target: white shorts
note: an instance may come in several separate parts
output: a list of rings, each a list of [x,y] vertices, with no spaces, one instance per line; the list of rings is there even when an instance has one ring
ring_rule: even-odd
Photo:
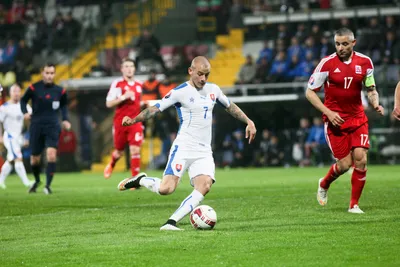
[[[19,136],[15,136],[17,137],[12,136],[6,132],[4,132],[3,139],[4,145],[7,150],[7,159],[8,161],[12,161],[18,158],[21,159],[22,159],[21,147],[21,137]]]
[[[180,151],[179,145],[173,145],[171,148],[166,168],[165,167],[164,175],[173,175],[178,176],[180,179],[188,168],[191,185],[193,186],[192,179],[199,175],[206,175],[211,177],[215,183],[215,165],[213,157],[211,153],[199,153],[195,151],[191,152],[187,151]]]

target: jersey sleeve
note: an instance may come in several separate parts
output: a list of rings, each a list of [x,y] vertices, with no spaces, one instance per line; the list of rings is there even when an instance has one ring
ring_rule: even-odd
[[[373,72],[374,74],[374,67],[371,59],[369,58],[367,59],[366,68],[366,74],[364,80],[364,84],[367,88],[375,86],[375,82]]]
[[[228,97],[223,93],[219,86],[215,85],[216,86],[217,94],[216,102],[220,105],[225,108],[228,108],[230,105],[230,101]]]
[[[308,82],[308,88],[312,90],[319,91],[323,85],[327,80],[329,75],[329,66],[328,62],[327,62],[329,58],[325,58],[320,61],[320,62],[315,69]]]
[[[169,92],[156,104],[155,105],[161,112],[168,108],[169,107],[179,102],[180,102],[180,93],[178,90],[174,90],[174,89]]]
[[[112,83],[106,98],[106,101],[110,101],[114,100],[118,98],[122,95],[122,89],[118,87],[118,80],[117,80]]]

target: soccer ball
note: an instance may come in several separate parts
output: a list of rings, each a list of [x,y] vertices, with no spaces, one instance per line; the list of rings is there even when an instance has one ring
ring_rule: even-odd
[[[212,230],[215,225],[217,221],[217,216],[215,210],[211,207],[207,205],[200,205],[193,210],[190,215],[190,221],[192,225],[195,229],[208,230]]]

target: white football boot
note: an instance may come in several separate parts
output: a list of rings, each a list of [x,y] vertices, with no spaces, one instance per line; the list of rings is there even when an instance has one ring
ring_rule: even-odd
[[[173,225],[169,224],[167,224],[163,225],[160,229],[160,231],[181,231],[184,229],[181,229]]]
[[[350,213],[359,214],[363,214],[364,212],[360,209],[358,205],[354,205],[353,208],[349,208],[348,212]]]
[[[328,190],[325,189],[320,186],[320,184],[323,179],[324,178],[320,178],[318,182],[317,199],[318,202],[321,206],[325,206],[327,204],[328,200]]]

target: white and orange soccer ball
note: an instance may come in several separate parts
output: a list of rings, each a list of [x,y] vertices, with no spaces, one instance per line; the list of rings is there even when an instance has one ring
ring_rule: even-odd
[[[205,230],[209,230],[213,229],[217,221],[217,215],[214,209],[211,207],[207,205],[200,205],[193,210],[190,215],[190,221],[192,225],[195,229]]]

